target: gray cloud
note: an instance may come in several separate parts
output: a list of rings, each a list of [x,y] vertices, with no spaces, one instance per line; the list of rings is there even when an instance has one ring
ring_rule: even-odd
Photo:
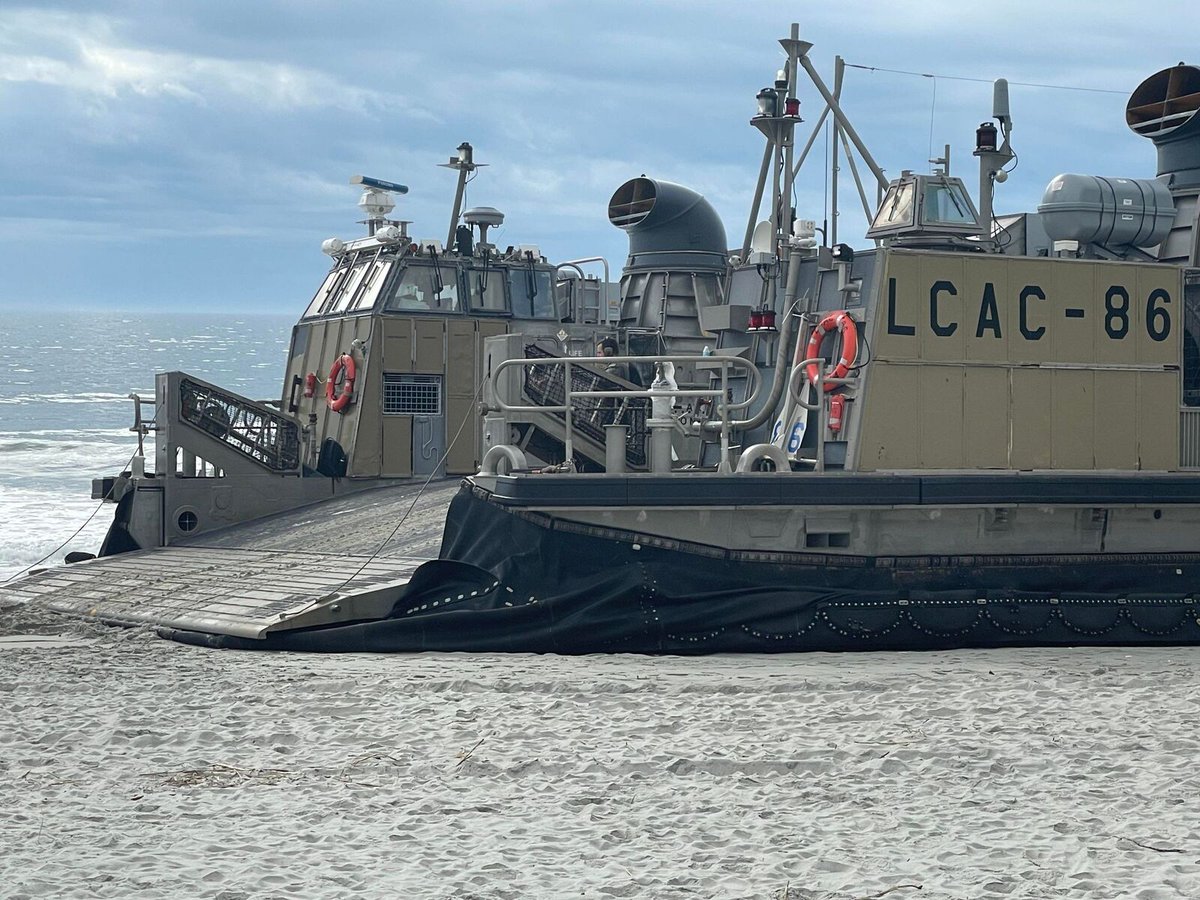
[[[0,262],[8,275],[0,303],[163,303],[161,284],[138,277],[150,254],[157,273],[175,273],[178,302],[258,303],[298,310],[324,263],[315,246],[325,236],[357,232],[351,174],[363,172],[412,184],[399,209],[421,235],[444,236],[454,177],[436,166],[465,138],[490,165],[469,188],[468,202],[495,205],[508,212],[507,240],[538,243],[557,259],[605,253],[619,269],[625,241],[603,218],[608,195],[625,179],[642,173],[688,183],[707,193],[723,216],[732,243],[740,239],[762,149],[761,137],[748,124],[755,91],[769,81],[783,58],[777,41],[797,14],[817,67],[830,82],[835,52],[851,63],[922,73],[1107,89],[1116,95],[1012,86],[1019,168],[998,197],[1002,209],[1032,208],[1051,177],[1061,171],[1153,175],[1154,151],[1122,124],[1125,93],[1154,71],[1190,55],[1196,18],[1189,2],[1158,2],[1153,16],[1124,3],[1049,4],[1018,0],[998,9],[937,0],[884,5],[862,0],[819,6],[778,1],[754,3],[525,0],[500,4],[405,4],[184,0],[158,5],[98,0],[83,15],[72,2],[0,11],[0,126],[7,139],[0,160]],[[886,170],[925,169],[930,152],[952,143],[956,170],[969,180],[974,127],[991,112],[989,84],[851,68],[846,75],[844,106]],[[823,137],[796,189],[800,214],[821,219],[826,201]],[[844,169],[842,237],[858,238],[863,217]],[[822,108],[817,93],[805,84],[800,95],[810,125]],[[70,264],[62,264],[61,241],[70,238]]]

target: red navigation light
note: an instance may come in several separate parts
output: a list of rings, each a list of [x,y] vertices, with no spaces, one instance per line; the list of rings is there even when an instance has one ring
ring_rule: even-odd
[[[997,127],[990,121],[981,124],[977,130],[977,143],[976,152],[994,152],[997,148]]]

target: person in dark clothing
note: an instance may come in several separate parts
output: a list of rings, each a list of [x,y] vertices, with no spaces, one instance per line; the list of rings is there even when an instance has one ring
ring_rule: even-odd
[[[628,400],[623,398],[605,398],[598,401],[595,407],[595,414],[598,418],[598,424],[602,425],[615,424],[621,421],[628,407]],[[615,361],[603,366],[606,374],[630,383],[637,387],[641,387],[641,380],[635,368],[628,363]],[[611,337],[607,337],[597,342],[595,356],[609,358],[616,357],[620,351],[617,341]],[[600,390],[618,390],[622,388],[607,381]]]
[[[605,371],[637,386],[642,387],[642,380],[636,368],[629,363],[621,362],[614,362],[605,366]],[[606,337],[597,343],[595,355],[603,357],[616,357],[619,351],[619,347],[616,340],[611,337]]]

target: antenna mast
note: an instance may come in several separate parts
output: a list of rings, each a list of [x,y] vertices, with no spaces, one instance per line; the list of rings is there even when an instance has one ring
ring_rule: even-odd
[[[1012,120],[1009,108],[1008,83],[1002,77],[994,82],[992,117],[1000,123],[1000,130],[1004,142],[997,148],[997,127],[990,121],[982,123],[977,130],[977,145],[973,154],[979,159],[979,206],[982,240],[991,240],[994,220],[993,206],[994,184],[1004,182],[1008,177],[1003,167],[1016,156],[1009,145],[1012,128]]]

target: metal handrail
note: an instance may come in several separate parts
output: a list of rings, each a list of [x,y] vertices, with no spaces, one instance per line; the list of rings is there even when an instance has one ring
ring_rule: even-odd
[[[179,420],[207,434],[233,451],[275,472],[300,472],[300,425],[293,419],[259,403],[182,374],[178,383]]]
[[[788,378],[788,398],[807,410],[816,412],[817,444],[814,471],[824,472],[825,442],[825,410],[823,400],[826,385],[836,386],[850,384],[855,379],[847,378],[830,378],[825,375],[824,368],[825,360],[821,356],[807,359],[795,364]],[[805,380],[813,384],[817,399],[813,402],[805,402],[799,394],[799,386],[797,382],[799,376],[804,376]],[[807,378],[807,367],[817,364],[817,376],[814,382]]]
[[[818,372],[817,379],[811,382],[820,392],[817,396],[822,396],[825,390],[825,385],[839,386],[853,383],[855,379],[849,378],[833,378],[827,377],[820,367],[826,362],[820,357],[807,359],[794,365],[788,380],[788,398],[810,411],[818,409],[823,405],[819,403],[805,403],[799,394],[798,378],[802,375],[806,376],[807,367],[814,364],[818,364]]]
[[[605,293],[610,281],[610,271],[609,264],[606,258],[601,256],[596,256],[565,261],[558,264],[555,268],[556,278],[558,270],[565,268],[573,268],[579,275],[581,280],[586,280],[586,276],[581,266],[586,263],[601,263],[603,270],[603,280],[598,298],[599,304],[597,310],[597,323],[606,325],[610,323],[608,308],[609,304]]]
[[[501,361],[492,372],[492,381],[494,385],[506,368],[557,365],[564,367],[564,403],[560,405],[509,405],[493,391],[492,399],[498,409],[504,412],[532,413],[537,412],[560,412],[564,414],[564,440],[566,461],[573,459],[573,397],[643,398],[682,397],[713,398],[721,419],[721,464],[727,467],[730,442],[730,413],[746,409],[757,400],[761,381],[759,373],[753,362],[734,356],[697,356],[693,354],[676,355],[597,357],[551,357],[535,359],[515,358]],[[632,390],[602,391],[576,391],[571,388],[571,366],[576,365],[606,366],[620,363],[636,363],[719,364],[721,377],[719,386],[706,389],[688,389],[656,390],[652,387]],[[730,403],[727,398],[729,371],[731,367],[745,369],[750,377],[746,400]]]
[[[131,392],[126,398],[134,402],[134,423],[128,430],[137,434],[137,456],[144,457],[144,439],[152,430],[156,430],[156,422],[152,419],[148,421],[143,418],[142,413],[143,405],[152,407],[156,406],[156,399],[145,400],[135,392]]]

